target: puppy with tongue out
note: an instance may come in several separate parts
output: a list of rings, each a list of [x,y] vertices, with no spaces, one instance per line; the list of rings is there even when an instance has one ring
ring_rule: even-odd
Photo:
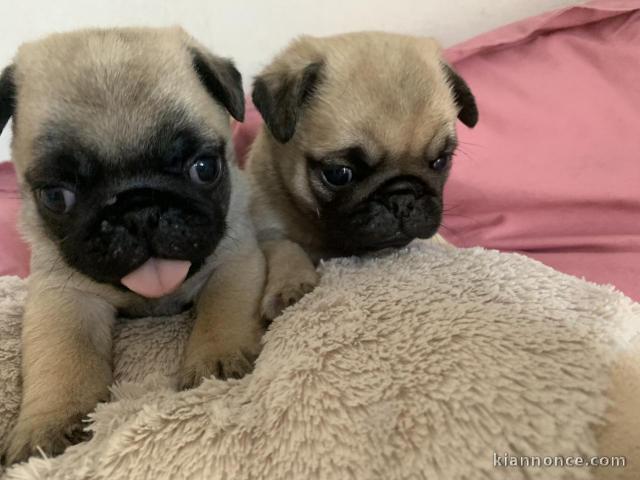
[[[171,260],[155,258],[151,258],[142,265],[122,278],[122,284],[134,292],[142,296],[149,298],[158,298],[171,293],[180,286],[187,276],[191,263],[190,261]]]
[[[197,385],[204,376],[239,377],[251,370],[260,349],[261,326],[257,309],[265,277],[265,261],[257,245],[247,211],[247,193],[242,173],[235,169],[230,133],[230,116],[242,120],[244,113],[242,79],[230,60],[213,55],[179,28],[90,30],[55,35],[21,47],[12,64],[0,75],[0,131],[13,116],[14,126],[13,155],[24,198],[22,216],[23,230],[32,246],[31,274],[23,324],[22,367],[23,400],[17,422],[1,453],[9,463],[24,459],[40,449],[51,456],[85,436],[83,419],[99,401],[108,400],[111,381],[111,330],[116,316],[171,315],[193,307],[196,319],[177,378],[182,389]]]

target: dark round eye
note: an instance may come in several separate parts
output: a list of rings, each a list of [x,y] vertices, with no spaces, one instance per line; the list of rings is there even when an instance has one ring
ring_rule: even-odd
[[[323,168],[322,175],[324,180],[329,186],[334,187],[341,187],[345,186],[349,184],[353,181],[353,171],[351,168],[344,166],[330,166]]]
[[[76,196],[73,191],[60,187],[53,187],[49,188],[45,188],[38,191],[38,195],[41,203],[48,209],[55,213],[60,214],[68,213],[75,204],[76,200]]]
[[[448,166],[450,162],[451,158],[451,154],[445,154],[447,155],[443,155],[432,161],[431,161],[429,165],[432,170],[437,171],[441,171],[445,170]]]
[[[189,171],[189,175],[192,181],[198,184],[212,184],[219,178],[221,171],[221,163],[219,158],[215,157],[198,157],[191,166]]]

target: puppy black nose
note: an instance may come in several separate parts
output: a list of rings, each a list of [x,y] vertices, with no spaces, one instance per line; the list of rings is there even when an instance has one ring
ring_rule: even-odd
[[[125,227],[129,232],[140,237],[140,239],[149,239],[153,238],[158,227],[160,216],[172,204],[172,198],[169,192],[147,187],[140,187],[121,191],[107,201],[104,210],[104,219],[100,228],[103,233],[107,233],[108,229],[118,225]]]
[[[408,218],[412,213],[414,209],[415,205],[415,201],[416,197],[412,194],[401,193],[399,194],[395,194],[388,197],[387,204],[388,209],[391,211],[396,218]]]
[[[416,203],[416,199],[422,197],[425,193],[425,187],[423,182],[417,179],[406,177],[392,179],[392,180],[383,185],[379,192],[383,202],[396,218],[407,218],[412,214]]]

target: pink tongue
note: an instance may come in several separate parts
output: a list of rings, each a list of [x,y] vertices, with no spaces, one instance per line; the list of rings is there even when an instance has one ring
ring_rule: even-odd
[[[191,263],[187,261],[150,258],[144,264],[121,279],[121,283],[134,292],[142,296],[150,298],[157,298],[169,294],[178,288],[187,276]]]

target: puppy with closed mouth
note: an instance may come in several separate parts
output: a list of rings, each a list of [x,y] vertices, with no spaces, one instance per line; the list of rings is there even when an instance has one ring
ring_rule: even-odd
[[[126,316],[170,315],[195,305],[195,323],[178,373],[181,387],[196,386],[204,376],[239,377],[249,371],[260,347],[259,303],[266,273],[264,258],[256,242],[248,212],[248,192],[241,173],[235,169],[229,115],[241,120],[244,114],[244,98],[240,74],[229,60],[215,56],[179,28],[90,30],[59,34],[21,46],[13,62],[0,76],[0,130],[13,117],[12,153],[23,195],[22,229],[33,250],[22,334],[22,401],[18,421],[3,448],[8,463],[27,458],[39,448],[52,455],[84,437],[82,420],[100,401],[108,399],[112,379],[111,332],[117,313]]]
[[[265,122],[251,149],[248,160],[253,196],[251,207],[260,242],[267,259],[268,275],[261,310],[265,318],[272,319],[316,285],[318,280],[314,265],[319,259],[347,255],[356,255],[391,247],[401,247],[416,238],[429,238],[436,234],[442,218],[443,190],[456,146],[456,118],[470,128],[478,122],[478,109],[468,85],[441,57],[441,49],[434,40],[379,32],[360,32],[324,38],[302,37],[291,44],[255,79],[252,98]]]

